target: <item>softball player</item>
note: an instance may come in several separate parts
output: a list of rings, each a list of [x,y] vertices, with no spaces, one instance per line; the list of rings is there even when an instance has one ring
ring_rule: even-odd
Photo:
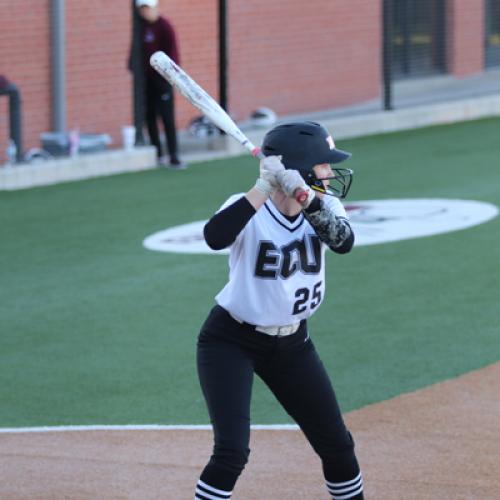
[[[214,451],[196,486],[195,499],[214,500],[231,498],[233,488],[248,459],[249,451],[251,389],[254,372],[264,381],[284,408],[298,424],[322,462],[327,491],[333,499],[363,499],[363,480],[354,451],[354,442],[343,421],[332,385],[308,333],[307,320],[320,306],[325,292],[324,258],[327,247],[339,254],[350,252],[354,242],[354,235],[340,200],[349,192],[352,170],[330,167],[350,157],[349,153],[336,149],[333,140],[325,128],[313,122],[297,122],[277,126],[266,134],[261,151],[267,156],[260,164],[260,175],[254,187],[246,193],[231,196],[204,227],[205,240],[212,249],[230,248],[229,281],[216,297],[216,304],[203,325],[198,339],[197,362],[199,378],[214,430]],[[309,195],[301,206],[293,196],[299,188]]]

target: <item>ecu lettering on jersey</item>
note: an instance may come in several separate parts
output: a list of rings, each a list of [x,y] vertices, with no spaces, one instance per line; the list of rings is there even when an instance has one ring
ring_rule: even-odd
[[[217,303],[237,318],[248,323],[261,326],[278,326],[291,324],[311,316],[319,307],[323,299],[325,286],[324,255],[328,247],[321,240],[308,220],[301,214],[293,221],[288,220],[269,199],[253,216],[230,247],[228,282],[216,297]],[[233,203],[244,194],[239,194],[232,197],[224,204],[223,208]]]
[[[278,249],[272,241],[260,241],[259,243],[254,275],[258,278],[271,279],[276,279],[279,277],[286,279],[290,278],[293,274],[299,271],[305,274],[319,274],[322,263],[321,242],[318,236],[309,234],[303,240],[296,239]]]

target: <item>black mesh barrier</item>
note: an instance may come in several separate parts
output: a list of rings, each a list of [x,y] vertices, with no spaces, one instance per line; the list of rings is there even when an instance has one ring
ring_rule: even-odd
[[[485,67],[500,67],[500,0],[486,0],[485,11]]]
[[[394,79],[418,77],[446,72],[446,55],[445,0],[391,0],[392,22],[392,35],[391,39],[392,51],[392,74]]]

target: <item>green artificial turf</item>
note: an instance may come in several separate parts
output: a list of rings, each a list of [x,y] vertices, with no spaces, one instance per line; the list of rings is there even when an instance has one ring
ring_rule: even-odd
[[[243,157],[195,165],[183,172],[157,170],[0,194],[0,427],[72,424],[208,423],[196,376],[195,346],[198,330],[227,276],[227,256],[167,254],[143,249],[142,238],[166,227],[208,218],[230,194],[248,189],[254,181],[258,170],[252,157]],[[332,377],[342,408],[346,411],[476,369],[500,359],[499,267],[500,219],[465,230],[430,237],[356,248],[347,256],[329,255],[327,262],[327,296],[320,310],[310,321],[311,334]],[[491,119],[338,142],[340,147],[354,152],[350,165],[356,172],[349,200],[400,198],[459,198],[485,201],[500,205],[500,119]],[[259,381],[255,382],[253,423],[278,423],[290,421]]]

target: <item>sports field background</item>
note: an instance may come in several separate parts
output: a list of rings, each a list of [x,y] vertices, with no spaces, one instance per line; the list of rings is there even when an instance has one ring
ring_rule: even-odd
[[[195,370],[195,344],[199,328],[227,276],[227,256],[167,254],[149,251],[141,246],[144,236],[171,226],[208,218],[230,194],[250,188],[257,174],[255,159],[243,157],[192,165],[186,172],[157,170],[0,194],[0,427],[82,424],[208,423]],[[344,412],[477,369],[500,359],[499,282],[500,222],[498,218],[470,229],[426,238],[357,248],[347,256],[328,255],[327,264],[327,296],[320,310],[310,322],[311,334],[332,377]],[[485,201],[500,205],[500,118],[337,142],[339,147],[354,152],[349,166],[356,171],[348,201],[395,198],[453,198]],[[290,421],[260,382],[256,381],[253,404],[253,423],[285,423]]]

